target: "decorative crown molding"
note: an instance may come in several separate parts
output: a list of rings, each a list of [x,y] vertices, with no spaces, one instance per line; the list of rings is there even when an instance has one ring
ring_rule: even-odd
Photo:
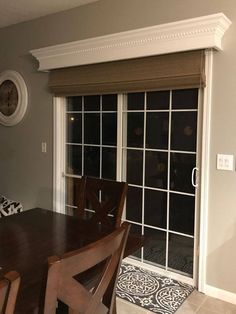
[[[218,50],[222,50],[222,39],[225,32],[229,27],[232,22],[222,13],[219,13],[211,15],[189,19],[145,28],[93,38],[37,49],[30,51],[33,56],[39,61],[39,70],[44,71],[52,69],[103,62],[133,58],[169,53],[192,50],[209,48],[213,48]]]

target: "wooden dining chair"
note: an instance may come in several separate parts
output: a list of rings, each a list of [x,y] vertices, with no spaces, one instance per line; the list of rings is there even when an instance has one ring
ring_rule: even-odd
[[[88,219],[92,222],[99,223],[117,228],[120,226],[124,205],[125,200],[128,188],[128,184],[124,182],[120,182],[106,179],[102,179],[93,177],[87,177],[82,177],[77,199],[77,209],[79,217],[84,219]]]
[[[20,282],[20,277],[18,273],[14,271],[11,271],[4,275],[4,276],[0,281],[0,313],[3,314],[14,314],[15,305],[19,288]]]
[[[105,313],[116,314],[115,297],[115,290],[119,269],[128,235],[130,226],[126,221],[121,226],[111,233],[101,239],[78,250],[67,253],[60,258],[56,256],[50,257],[48,261],[49,264],[44,307],[44,314],[56,314],[57,300],[61,301],[69,307],[69,314],[100,314]],[[76,275],[80,274],[101,263],[103,261],[103,268],[93,289],[89,289],[75,279]]]

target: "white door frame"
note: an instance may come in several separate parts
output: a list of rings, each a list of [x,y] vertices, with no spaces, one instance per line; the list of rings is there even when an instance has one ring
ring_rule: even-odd
[[[209,180],[209,168],[210,146],[210,134],[211,112],[212,75],[213,57],[213,51],[209,49],[206,53],[206,63],[205,67],[207,83],[205,90],[204,88],[203,102],[202,135],[203,133],[201,148],[201,173],[202,173],[200,181],[200,222],[199,231],[200,235],[199,244],[199,262],[198,285],[199,292],[205,292],[206,278],[206,261],[207,251],[208,229],[208,202]],[[54,168],[53,166],[54,172],[53,176],[54,188],[53,206],[54,210],[61,213],[65,213],[65,178],[63,174],[65,173],[65,159],[64,155],[65,143],[65,98],[61,97],[54,97]]]
[[[206,266],[208,235],[208,223],[209,201],[209,183],[210,161],[210,151],[211,119],[212,97],[212,84],[213,62],[213,50],[207,50],[206,53],[205,63],[206,85],[203,96],[203,104],[202,127],[202,133],[201,156],[201,171],[200,194],[200,206],[199,247],[199,260],[198,283],[198,291],[205,293],[206,291]]]
[[[53,210],[60,213],[65,213],[65,179],[64,175],[65,169],[65,156],[64,152],[65,148],[65,105],[66,99],[62,97],[54,97],[53,100]]]

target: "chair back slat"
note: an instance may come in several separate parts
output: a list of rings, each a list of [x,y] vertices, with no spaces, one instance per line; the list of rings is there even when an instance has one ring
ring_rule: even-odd
[[[60,288],[58,291],[58,299],[65,303],[66,304],[70,305],[70,308],[75,309],[80,309],[81,313],[85,312],[88,303],[91,302],[92,295],[81,285],[79,285],[77,281],[71,277],[72,278],[68,278],[64,277],[63,282],[63,284],[60,284]]]
[[[6,274],[5,274],[3,279],[0,280],[0,313],[5,314],[12,314],[14,313],[16,301],[20,283],[20,277],[18,273],[14,271],[11,271]]]
[[[1,280],[0,281],[0,313],[2,313],[6,303],[7,297],[7,295],[9,283],[7,280],[3,279]]]
[[[123,234],[119,232],[114,239],[113,233],[106,237],[106,241],[99,242],[99,252],[97,246],[94,245],[94,243],[90,244],[83,248],[67,253],[63,255],[63,259],[61,262],[62,264],[66,264],[64,271],[67,275],[73,276],[86,270],[103,261],[110,256],[119,249],[122,240]]]
[[[118,228],[110,234],[95,242],[81,249],[65,254],[60,258],[54,257],[49,258],[49,264],[47,284],[45,297],[44,314],[51,314],[56,313],[56,301],[58,299],[68,305],[72,313],[90,314],[99,313],[112,313],[115,300],[115,289],[118,272],[123,254],[130,226],[128,223],[124,223]],[[85,271],[97,265],[102,266],[101,272],[93,289],[89,291],[88,287],[82,285],[75,277]],[[103,264],[100,262],[104,260]]]
[[[127,183],[110,180],[106,179],[101,179],[92,177],[88,177],[84,176],[86,177],[82,177],[77,199],[78,215],[84,218],[89,219],[93,222],[99,222],[103,224],[116,227],[120,227],[123,209],[128,187]]]

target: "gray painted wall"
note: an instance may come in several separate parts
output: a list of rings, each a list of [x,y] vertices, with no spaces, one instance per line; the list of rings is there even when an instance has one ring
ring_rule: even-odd
[[[61,13],[13,26],[0,30],[0,70],[11,69],[20,71],[26,80],[30,96],[28,110],[24,119],[19,125],[9,128],[0,126],[0,192],[14,199],[21,200],[26,209],[37,206],[52,208],[52,176],[53,162],[52,155],[53,135],[52,124],[53,120],[52,97],[47,90],[48,73],[38,73],[36,61],[29,55],[29,50],[55,44],[92,37],[194,17],[221,12],[225,13],[231,20],[233,24],[224,37],[224,52],[216,53],[214,59],[213,99],[211,135],[210,203],[209,214],[209,230],[207,248],[207,284],[236,293],[236,273],[235,269],[236,251],[235,247],[236,239],[236,172],[216,171],[216,153],[236,154],[236,108],[235,104],[236,94],[236,5],[235,0],[130,0],[102,0],[96,3]],[[48,145],[48,154],[41,154],[41,141],[46,141]]]

